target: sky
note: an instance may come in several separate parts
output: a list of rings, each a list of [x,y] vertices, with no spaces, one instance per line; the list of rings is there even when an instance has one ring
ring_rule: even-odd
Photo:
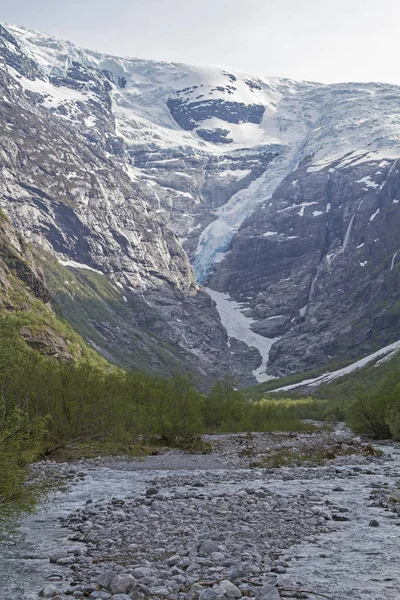
[[[80,46],[116,55],[179,62],[215,64],[264,75],[331,83],[345,81],[380,81],[400,84],[399,47],[400,0],[79,0],[0,0],[0,20],[20,25],[73,41]]]

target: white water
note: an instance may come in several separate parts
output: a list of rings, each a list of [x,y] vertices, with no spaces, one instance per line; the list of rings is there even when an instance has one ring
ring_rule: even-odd
[[[26,519],[21,529],[26,538],[15,545],[9,547],[0,544],[0,600],[37,600],[39,591],[46,585],[45,578],[51,574],[66,575],[65,568],[49,563],[49,556],[61,548],[66,549],[79,548],[79,544],[68,540],[71,532],[66,529],[61,528],[58,518],[66,515],[80,507],[88,500],[110,499],[115,496],[123,497],[133,492],[139,495],[145,488],[148,481],[159,473],[155,472],[112,470],[104,467],[97,467],[89,472],[87,477],[76,485],[67,493],[58,493],[53,496],[51,502],[42,507],[35,515]]]
[[[268,362],[268,358],[270,350],[274,342],[280,338],[267,338],[256,333],[251,330],[251,324],[257,322],[250,317],[245,316],[242,311],[244,309],[238,303],[230,298],[229,294],[220,292],[205,288],[207,292],[216,303],[218,311],[220,315],[222,323],[226,330],[229,337],[242,341],[250,347],[258,349],[262,358],[259,368],[253,371],[253,374],[259,383],[273,378],[265,373]]]
[[[400,449],[391,450],[394,461],[373,468],[375,474],[344,479],[338,483],[344,488],[344,492],[332,491],[338,482],[330,485],[321,479],[312,482],[313,491],[327,493],[327,499],[349,510],[350,521],[338,524],[338,532],[320,536],[317,540],[302,544],[289,553],[295,560],[291,562],[288,576],[305,583],[304,588],[324,594],[336,600],[400,600],[400,527],[392,512],[386,511],[380,507],[371,507],[367,496],[375,490],[370,488],[371,483],[399,483]],[[374,528],[369,526],[370,520],[378,520],[380,527]]]
[[[393,270],[395,263],[396,258],[398,255],[400,251],[400,250],[396,252],[395,252],[392,258],[391,262],[390,271],[394,271]]]

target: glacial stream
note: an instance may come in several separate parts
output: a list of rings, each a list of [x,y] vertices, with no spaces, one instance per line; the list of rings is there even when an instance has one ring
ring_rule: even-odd
[[[223,469],[223,461],[213,463],[208,456],[175,460],[167,455],[152,457],[143,462],[118,461],[111,467],[99,466],[94,462],[86,463],[86,478],[74,484],[68,492],[55,494],[37,513],[23,521],[21,538],[8,545],[0,545],[0,600],[36,600],[46,578],[52,574],[66,575],[65,567],[49,564],[49,556],[57,549],[75,548],[80,545],[67,540],[72,532],[60,526],[59,518],[84,505],[86,501],[142,494],[150,484],[162,485],[163,480],[184,475],[190,470],[204,482],[203,492],[212,496],[225,492],[232,493],[240,489],[267,487],[272,492],[288,498],[294,494],[298,496],[306,490],[324,493],[328,501],[343,507],[351,520],[337,524],[336,531],[318,535],[285,551],[285,555],[291,557],[286,575],[293,581],[300,582],[303,588],[313,590],[337,600],[400,600],[400,518],[385,508],[372,506],[369,497],[374,488],[387,484],[389,488],[399,484],[400,470],[400,447],[385,446],[386,461],[379,463],[371,462],[367,469],[354,469],[354,476],[348,476],[351,462],[344,467],[317,467],[321,472],[319,478],[309,478],[306,468],[282,469],[269,478],[265,471],[236,468],[229,464]],[[369,522],[375,518],[380,525],[372,528]],[[220,482],[215,474],[222,474]]]

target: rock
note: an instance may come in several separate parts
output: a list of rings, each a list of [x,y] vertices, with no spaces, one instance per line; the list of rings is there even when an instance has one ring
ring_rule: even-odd
[[[81,588],[83,592],[88,595],[92,593],[93,592],[98,591],[99,586],[96,584],[98,583],[91,582],[84,584]]]
[[[208,554],[210,555],[215,552],[218,552],[218,547],[213,541],[209,540],[205,540],[200,546],[198,551],[202,554]]]
[[[223,580],[215,589],[216,595],[223,595],[229,598],[239,598],[242,596],[241,592],[238,587],[228,580]]]
[[[153,496],[157,494],[158,494],[159,490],[157,487],[150,487],[146,490],[145,494],[148,498]]]
[[[266,584],[268,585],[265,585],[260,589],[256,595],[256,600],[280,600],[280,595],[278,590],[275,586]]]
[[[375,528],[380,526],[379,522],[377,520],[373,519],[369,522],[369,526],[371,527],[375,527]]]
[[[110,600],[111,596],[111,593],[104,591],[94,591],[90,594],[89,598],[90,598],[93,600]],[[130,600],[132,600],[131,597]]]
[[[246,572],[243,567],[237,567],[235,566],[230,570],[228,574],[229,580],[235,581],[236,580],[242,578],[246,576]]]
[[[50,556],[50,563],[57,563],[57,561],[61,559],[66,558],[70,555],[69,554],[66,550],[59,550]]]
[[[148,567],[140,567],[133,570],[133,574],[134,578],[139,579],[152,576],[153,574],[153,569],[152,569]]]
[[[49,586],[45,586],[39,593],[39,596],[45,598],[52,598],[56,596],[61,595],[61,591],[54,586],[50,585],[47,585]]]
[[[280,565],[276,565],[278,566],[272,567],[271,571],[279,574],[283,574],[286,573],[286,568]]]
[[[208,588],[206,588],[201,591],[199,595],[199,600],[215,600],[218,594],[217,593],[215,590]]]
[[[211,555],[211,559],[216,563],[220,563],[225,560],[225,556],[223,553],[219,552],[212,552]]]
[[[104,572],[97,577],[96,581],[100,587],[105,587],[103,588],[110,589],[111,587],[111,583],[116,575],[117,574],[113,571],[109,570]]]
[[[400,504],[400,489],[397,489],[393,490],[390,496],[390,501],[395,503],[399,502]]]
[[[134,586],[137,580],[131,574],[125,573],[121,573],[113,578],[110,588],[113,595],[120,594],[125,594],[131,590]]]
[[[74,564],[75,560],[74,557],[67,557],[65,558],[59,558],[56,562],[56,564],[63,566],[68,566]]]
[[[151,588],[151,593],[155,596],[168,596],[169,592],[168,588],[164,587],[154,587],[156,588]]]
[[[334,521],[343,522],[350,521],[350,518],[342,515],[341,514],[334,513],[332,514],[332,518]]]

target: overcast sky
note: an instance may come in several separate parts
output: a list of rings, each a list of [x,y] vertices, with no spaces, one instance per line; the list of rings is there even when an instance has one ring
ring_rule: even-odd
[[[0,0],[0,19],[71,40],[81,46],[119,55],[179,62],[212,63],[271,76],[279,76],[327,82],[350,81],[382,81],[400,84],[399,46],[400,0],[78,0]]]

